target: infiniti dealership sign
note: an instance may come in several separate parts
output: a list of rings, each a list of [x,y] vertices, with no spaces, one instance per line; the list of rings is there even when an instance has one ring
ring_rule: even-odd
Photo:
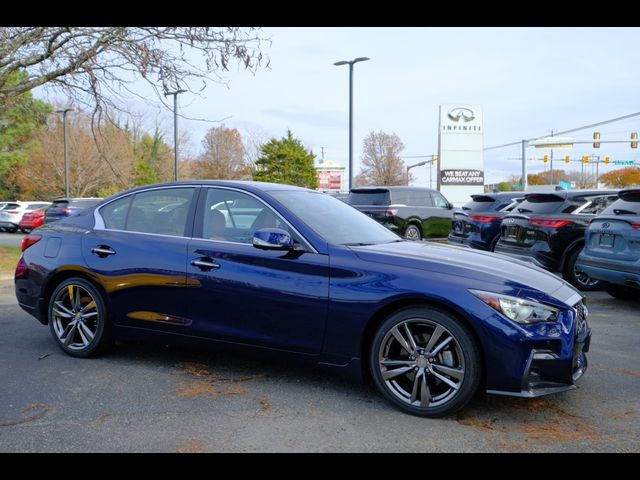
[[[456,207],[468,202],[471,194],[484,193],[483,138],[482,111],[481,105],[454,104],[440,105],[439,132],[439,155],[438,188]]]

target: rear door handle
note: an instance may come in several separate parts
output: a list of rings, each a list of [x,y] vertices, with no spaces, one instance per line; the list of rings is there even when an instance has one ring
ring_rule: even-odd
[[[103,257],[116,254],[115,249],[114,251],[111,247],[100,245],[102,246],[98,246],[91,249],[91,253],[93,253],[99,256]]]
[[[202,259],[198,259],[191,261],[191,265],[199,268],[203,271],[207,271],[212,269],[216,269],[220,268],[220,265],[209,258],[200,258]]]

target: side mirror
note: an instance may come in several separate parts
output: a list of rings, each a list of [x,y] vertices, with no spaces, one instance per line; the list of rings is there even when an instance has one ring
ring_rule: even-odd
[[[289,233],[279,228],[264,228],[255,231],[253,235],[252,243],[254,247],[265,250],[290,250],[294,249],[294,244],[293,239]]]
[[[448,202],[448,209],[454,209],[454,205],[450,202]]]

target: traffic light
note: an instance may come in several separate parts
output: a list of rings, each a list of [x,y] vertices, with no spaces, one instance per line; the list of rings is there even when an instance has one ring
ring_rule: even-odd
[[[549,159],[549,155],[548,154],[544,154],[543,157],[543,161],[545,164],[548,163]]]
[[[564,160],[566,164],[569,164],[570,162],[570,155],[565,155],[565,159]]]
[[[604,158],[604,162],[607,166],[610,162],[610,158],[609,156],[605,156]]]
[[[632,140],[631,144],[631,148],[635,148],[634,149],[638,147],[638,142],[637,142],[638,137],[638,133],[636,132],[632,132],[631,135],[631,140]],[[634,140],[635,140],[637,141],[633,141]]]
[[[589,157],[590,156],[587,155],[583,156],[583,162],[584,164],[588,164],[589,162]]]
[[[593,139],[596,140],[600,140],[600,133],[598,132],[594,132],[593,135]],[[600,142],[594,142],[593,144],[593,148],[600,148]]]

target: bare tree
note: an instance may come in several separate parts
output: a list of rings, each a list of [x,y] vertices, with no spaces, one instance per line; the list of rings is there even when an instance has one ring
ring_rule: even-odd
[[[194,81],[198,81],[197,90],[201,90],[212,77],[218,81],[222,80],[220,73],[236,61],[246,69],[254,71],[264,62],[269,63],[260,50],[263,40],[256,29],[235,27],[0,27],[0,104],[6,103],[16,96],[43,85],[58,87],[71,98],[99,114],[107,107],[118,107],[115,99],[119,99],[127,92],[135,94],[131,89],[131,82],[140,76],[152,85],[161,101],[166,102],[162,94],[177,89],[192,89]],[[8,82],[12,72],[26,71],[27,75],[18,83]],[[195,61],[198,56],[204,60],[204,65],[197,65]]]
[[[78,113],[68,119],[70,194],[79,197],[108,195],[133,185],[134,152],[131,133],[113,124],[105,125],[100,131],[98,138],[94,138],[87,114]],[[15,165],[7,175],[7,181],[24,198],[50,199],[64,194],[63,144],[62,139],[63,131],[61,119],[57,118],[39,134],[39,140],[42,146],[41,150],[32,153],[27,161]],[[100,145],[102,152],[98,151]]]
[[[202,141],[203,152],[197,162],[193,162],[192,166],[193,170],[192,175],[200,178],[219,179],[236,179],[249,178],[249,170],[245,158],[246,152],[242,142],[241,135],[237,129],[229,129],[223,125],[220,127],[214,127],[208,130]]]
[[[255,167],[257,160],[261,157],[262,151],[262,147],[270,141],[271,137],[266,131],[258,127],[256,128],[245,129],[244,133],[243,142],[246,153],[246,162],[251,172],[255,172]]]
[[[355,179],[355,185],[403,185],[407,184],[407,180],[405,163],[401,160],[399,155],[404,149],[404,145],[398,136],[394,133],[389,134],[382,131],[377,132],[371,132],[365,137],[363,145],[363,152],[361,158],[363,166],[360,173]]]

